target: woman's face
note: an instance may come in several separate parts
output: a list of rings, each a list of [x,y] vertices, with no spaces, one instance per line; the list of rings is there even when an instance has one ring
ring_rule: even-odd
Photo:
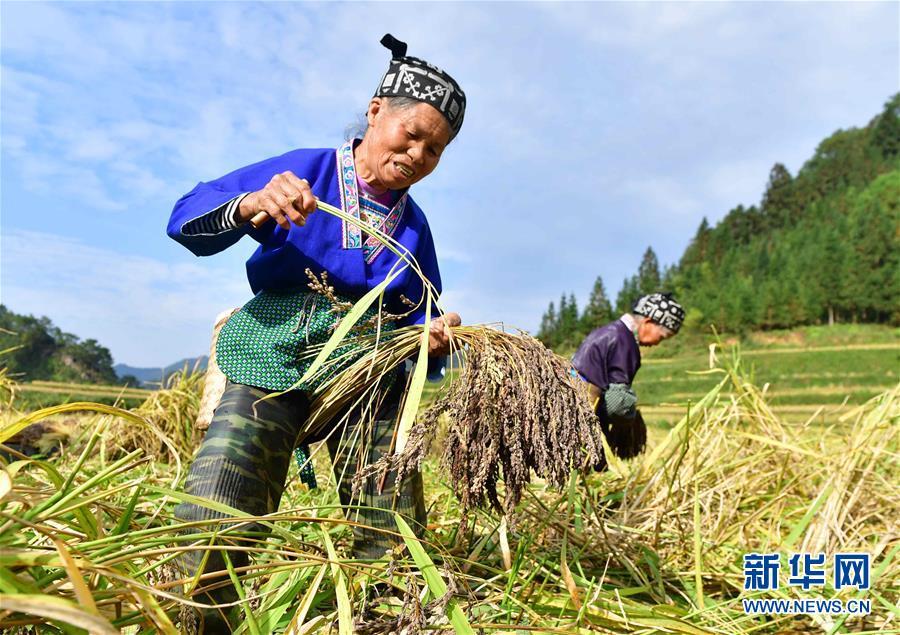
[[[638,336],[638,340],[641,346],[653,346],[657,345],[662,341],[672,336],[673,332],[669,329],[649,319],[644,319],[639,323],[637,332]]]
[[[392,107],[388,101],[374,97],[370,103],[367,118],[369,126],[364,139],[364,148],[360,148],[364,165],[360,170],[360,176],[372,186],[395,190],[406,188],[419,181],[435,169],[450,138],[450,127],[444,116],[430,104],[422,103],[401,107]]]

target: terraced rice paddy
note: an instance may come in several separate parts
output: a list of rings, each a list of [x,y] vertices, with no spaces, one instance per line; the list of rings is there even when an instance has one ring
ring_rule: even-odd
[[[804,421],[812,417],[822,420],[826,415],[838,415],[896,385],[900,378],[900,344],[886,343],[850,346],[791,347],[742,351],[742,360],[751,377],[766,388],[766,394],[775,412],[792,421]],[[715,383],[715,377],[702,373],[709,368],[709,353],[694,353],[671,358],[651,357],[645,359],[634,385],[646,420],[665,426],[680,417],[689,403],[696,403]]]
[[[32,408],[37,408],[69,402],[78,401],[92,401],[110,405],[116,403],[131,406],[139,405],[152,394],[151,390],[112,385],[84,384],[77,384],[48,381],[33,381],[19,384],[17,388],[20,404]]]

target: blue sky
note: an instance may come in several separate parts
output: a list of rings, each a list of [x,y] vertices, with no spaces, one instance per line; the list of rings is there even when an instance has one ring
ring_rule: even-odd
[[[583,304],[596,275],[602,275],[612,298],[650,244],[665,264],[677,260],[704,215],[715,222],[736,205],[758,203],[772,163],[782,161],[795,173],[823,138],[837,129],[865,124],[900,87],[900,3],[442,3],[276,3],[3,3],[2,27],[2,218],[0,300],[14,311],[48,316],[63,329],[108,346],[117,362],[153,367],[205,352],[214,315],[249,298],[243,263],[254,249],[249,239],[214,257],[198,259],[164,235],[171,205],[197,182],[296,147],[335,147],[362,112],[389,59],[377,40],[388,31],[409,43],[409,51],[451,71],[468,94],[466,125],[434,173],[412,192],[429,217],[441,262],[446,304],[470,323],[499,321],[534,330],[548,302],[571,290]]]

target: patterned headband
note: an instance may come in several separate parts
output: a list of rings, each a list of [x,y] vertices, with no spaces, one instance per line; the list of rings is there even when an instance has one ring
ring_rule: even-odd
[[[685,310],[678,302],[673,299],[671,293],[655,293],[639,297],[632,310],[633,314],[644,316],[666,328],[670,329],[673,333],[677,333],[683,322],[685,315]]]
[[[432,105],[446,118],[451,128],[451,140],[459,133],[465,113],[466,98],[458,83],[444,71],[418,58],[406,55],[407,44],[387,33],[381,40],[381,44],[392,51],[392,60],[374,96],[379,97],[407,97]]]

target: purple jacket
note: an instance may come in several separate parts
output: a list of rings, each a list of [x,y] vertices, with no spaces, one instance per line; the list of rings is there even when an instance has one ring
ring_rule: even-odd
[[[586,337],[574,355],[572,363],[575,369],[588,381],[605,392],[611,384],[625,384],[630,386],[640,366],[641,358],[639,347],[632,332],[621,320],[617,320],[594,330]]]

